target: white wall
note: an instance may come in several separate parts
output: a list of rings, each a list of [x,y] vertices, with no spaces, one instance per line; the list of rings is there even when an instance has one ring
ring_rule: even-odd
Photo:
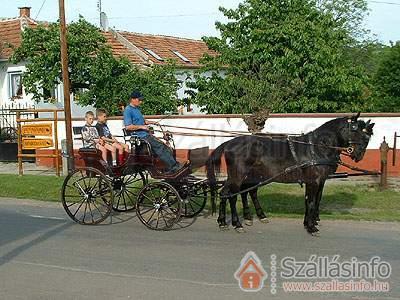
[[[333,118],[319,117],[282,117],[278,118],[272,117],[267,120],[264,132],[297,134],[306,133],[314,129]],[[164,125],[170,125],[208,129],[231,131],[247,131],[247,127],[241,118],[237,117],[233,118],[203,118],[194,116],[193,118],[170,118],[159,121]],[[366,120],[370,119],[377,124],[374,126],[374,133],[368,146],[368,149],[378,149],[385,136],[390,146],[393,146],[393,136],[395,131],[400,132],[400,116],[392,117],[382,117],[360,118]],[[213,149],[222,143],[233,137],[225,137],[183,136],[175,133],[174,138],[177,149],[190,149],[207,146]],[[123,121],[119,119],[117,120],[109,120],[108,124],[113,135],[122,135]],[[171,131],[205,134],[214,134],[206,131],[194,131],[189,129],[171,128],[165,128]],[[65,139],[65,129],[64,122],[58,122],[59,132],[59,140]],[[73,121],[73,126],[83,126],[85,121]],[[81,141],[74,141],[74,148],[81,147]],[[224,135],[224,133],[214,133],[217,135]],[[158,121],[158,119],[152,119]]]
[[[32,99],[32,95],[26,95],[24,89],[23,92],[23,98],[21,99],[14,100],[12,101],[9,97],[9,84],[8,73],[13,72],[17,72],[22,71],[23,73],[26,69],[24,64],[22,63],[15,65],[8,62],[0,62],[0,105],[7,104],[11,103],[11,102],[15,103],[28,104],[32,105],[33,103]]]

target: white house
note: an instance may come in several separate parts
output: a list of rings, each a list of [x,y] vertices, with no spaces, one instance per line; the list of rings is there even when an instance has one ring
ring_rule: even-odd
[[[120,31],[107,28],[103,28],[102,31],[115,56],[125,56],[134,64],[144,67],[150,67],[154,65],[164,65],[168,59],[175,60],[178,69],[176,77],[183,82],[177,93],[179,98],[183,98],[184,94],[186,77],[181,75],[183,71],[191,73],[200,67],[199,61],[204,53],[214,54],[203,41],[176,37],[157,35],[153,35]],[[9,62],[10,57],[14,48],[19,46],[21,42],[21,33],[27,27],[33,27],[37,26],[39,22],[30,18],[30,7],[21,7],[19,10],[19,16],[12,18],[0,18],[0,105],[15,103],[28,104],[34,104],[30,96],[25,93],[21,80],[21,76],[25,69],[25,63],[15,65]],[[62,88],[58,87],[53,93],[55,98],[59,100],[54,105],[58,107],[63,107],[63,102]],[[81,116],[85,109],[73,103],[72,108],[73,116]],[[46,105],[42,103],[38,106]]]

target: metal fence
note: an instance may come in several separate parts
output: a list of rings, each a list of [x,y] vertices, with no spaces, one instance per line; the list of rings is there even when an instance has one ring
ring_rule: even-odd
[[[16,111],[19,110],[30,109],[34,109],[34,106],[27,103],[11,103],[7,104],[4,104],[0,106],[0,129],[3,128],[15,128],[17,127],[16,116]],[[25,118],[28,119],[36,117],[34,113],[26,113],[22,112],[21,114],[21,118]]]

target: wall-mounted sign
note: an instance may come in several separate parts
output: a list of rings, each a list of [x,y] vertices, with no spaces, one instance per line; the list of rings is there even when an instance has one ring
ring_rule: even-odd
[[[28,138],[23,138],[22,141],[22,149],[37,149],[53,147],[53,141],[52,139]]]
[[[52,124],[50,123],[46,123],[42,124],[36,124],[22,125],[22,135],[44,136],[52,136]]]

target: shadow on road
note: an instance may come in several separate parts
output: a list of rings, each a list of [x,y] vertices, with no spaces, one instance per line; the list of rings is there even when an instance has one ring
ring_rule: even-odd
[[[25,239],[34,234],[36,237],[17,246],[13,249],[4,254],[0,254],[0,266],[8,262],[26,250],[46,240],[70,227],[74,223],[61,220],[34,218],[23,214],[11,212],[2,212],[0,223],[1,230],[0,237],[0,246],[3,247],[10,243],[17,242]],[[18,226],[15,226],[17,220],[19,219]]]

